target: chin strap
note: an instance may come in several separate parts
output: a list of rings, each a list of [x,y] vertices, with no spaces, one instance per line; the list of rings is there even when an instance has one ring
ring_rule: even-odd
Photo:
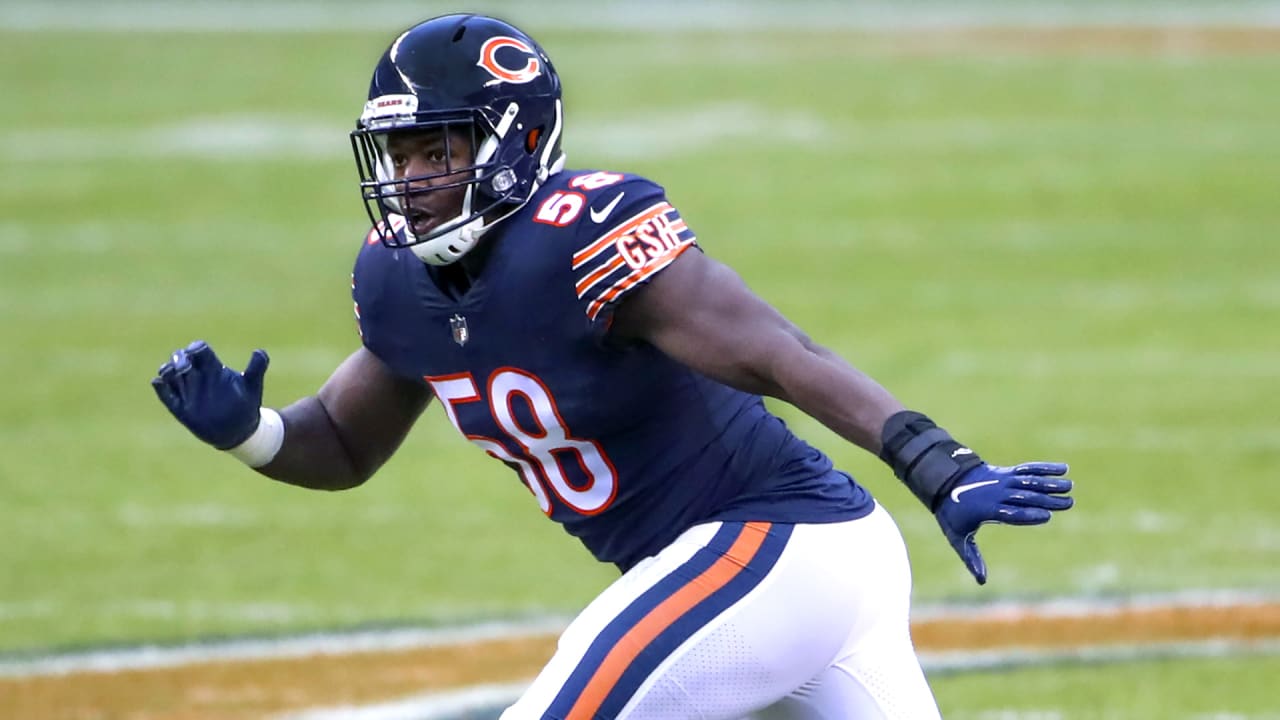
[[[409,249],[420,259],[429,264],[440,266],[455,263],[472,248],[487,228],[482,216],[427,241],[409,245]]]
[[[520,203],[490,222],[483,217],[465,223],[430,240],[409,245],[414,254],[426,263],[439,266],[453,263],[469,252],[486,232],[522,208],[525,203]],[[557,99],[555,105],[556,113],[555,122],[544,148],[538,171],[529,191],[530,198],[548,178],[562,171],[566,162],[566,154],[562,151],[552,158],[562,126],[562,103]],[[493,133],[483,141],[476,155],[475,163],[482,166],[497,152],[500,140],[506,136],[520,111],[519,105],[513,101],[508,106]],[[458,222],[471,215],[475,186],[467,188],[460,214],[452,222]],[[406,236],[412,238],[412,230],[406,225]]]
[[[439,266],[451,264],[471,250],[484,234],[522,208],[523,204],[513,206],[500,216],[488,222],[482,217],[460,226],[426,242],[416,243],[409,246],[416,256],[426,263]],[[537,178],[530,190],[531,196],[546,179],[562,171],[566,163],[566,154],[561,152],[551,165],[540,169]],[[464,218],[470,215],[474,188],[468,188],[459,218]],[[406,226],[405,232],[411,236],[411,230]]]

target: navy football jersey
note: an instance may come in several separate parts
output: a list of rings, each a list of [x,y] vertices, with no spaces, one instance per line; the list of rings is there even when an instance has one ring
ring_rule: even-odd
[[[387,249],[371,231],[356,261],[352,286],[363,343],[398,375],[429,385],[455,427],[469,440],[516,471],[544,513],[581,540],[597,558],[625,569],[662,549],[692,524],[714,520],[829,522],[862,517],[874,507],[870,494],[766,410],[761,398],[707,379],[645,343],[622,344],[609,341],[608,330],[616,306],[684,252],[700,252],[693,234],[657,184],[640,177],[609,172],[565,170],[550,178],[523,207],[480,240],[493,245],[483,271],[459,297],[438,285],[439,269],[422,262],[408,249]]]

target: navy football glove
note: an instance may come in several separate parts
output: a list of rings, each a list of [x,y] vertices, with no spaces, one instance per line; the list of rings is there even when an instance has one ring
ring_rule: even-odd
[[[984,463],[965,472],[939,501],[935,516],[944,534],[980,585],[986,582],[987,568],[975,542],[975,533],[983,523],[998,523],[1016,525],[1036,525],[1048,522],[1052,511],[1066,510],[1073,505],[1073,499],[1065,494],[1072,489],[1072,482],[1064,477],[1069,466],[1061,463],[1031,462],[1011,467],[992,466]]]
[[[254,351],[244,372],[240,373],[223,365],[214,352],[205,342],[199,340],[175,352],[169,361],[161,365],[151,383],[159,399],[179,421],[201,440],[221,450],[233,448],[248,439],[258,427],[263,390],[263,377],[269,363],[268,353],[260,349]]]

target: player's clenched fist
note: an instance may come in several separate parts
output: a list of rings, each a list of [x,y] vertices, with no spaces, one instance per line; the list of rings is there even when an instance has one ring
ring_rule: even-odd
[[[260,349],[254,351],[243,373],[226,367],[204,341],[198,340],[173,353],[170,360],[161,365],[151,383],[159,399],[179,421],[201,440],[221,450],[228,450],[244,444],[259,428],[264,375],[269,363],[268,353]]]

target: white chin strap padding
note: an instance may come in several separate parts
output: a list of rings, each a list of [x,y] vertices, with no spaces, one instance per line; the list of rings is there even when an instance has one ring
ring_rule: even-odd
[[[428,264],[440,266],[454,263],[473,248],[485,230],[483,217],[469,222],[432,239],[408,246],[416,256]]]

